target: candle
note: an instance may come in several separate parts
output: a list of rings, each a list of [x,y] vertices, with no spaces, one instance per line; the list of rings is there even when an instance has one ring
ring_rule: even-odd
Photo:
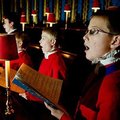
[[[10,61],[6,60],[5,63],[5,72],[6,84],[6,88],[10,88],[9,87],[10,82],[9,84],[10,76]]]
[[[22,25],[22,31],[26,30],[25,29],[26,19],[25,12],[22,12],[20,22]]]
[[[65,25],[65,29],[67,29],[68,16],[70,12],[70,5],[68,4],[66,4],[64,8],[64,12],[66,13],[66,18]]]
[[[33,17],[33,23],[37,24],[37,11],[36,10],[32,10],[32,14],[31,14]]]

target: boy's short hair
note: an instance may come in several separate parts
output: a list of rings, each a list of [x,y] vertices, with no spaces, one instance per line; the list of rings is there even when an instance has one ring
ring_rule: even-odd
[[[41,31],[46,32],[50,34],[56,38],[57,40],[58,35],[57,30],[55,28],[49,27],[44,27],[46,28],[42,28],[44,29]]]
[[[17,28],[18,28],[18,27],[20,24],[20,15],[18,13],[14,12],[10,12],[10,13],[5,14],[3,18],[6,19],[7,19],[11,22],[14,22],[14,27]]]
[[[46,32],[50,34],[55,37],[56,41],[56,47],[61,47],[62,42],[63,38],[62,37],[61,30],[57,27],[45,27],[41,30],[44,32]]]
[[[94,12],[93,16],[100,16],[105,17],[108,21],[108,25],[107,26],[109,29],[111,33],[116,34],[120,34],[120,7],[117,7],[113,6],[115,7],[110,7],[105,10],[98,10],[95,14]]]
[[[22,43],[23,41],[22,48],[23,48],[27,49],[25,48],[29,47],[30,39],[29,35],[27,33],[20,31],[22,32],[16,32],[15,37],[15,38],[20,39],[21,39]]]

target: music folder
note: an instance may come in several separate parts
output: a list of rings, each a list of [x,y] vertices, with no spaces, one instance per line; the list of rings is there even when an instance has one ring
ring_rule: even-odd
[[[42,74],[41,74],[37,71],[27,65],[23,63],[20,67],[16,73],[16,75],[14,77],[12,82],[22,88],[26,91],[30,92],[33,95],[41,99],[51,106],[55,108],[58,108],[65,112],[66,112],[63,107],[59,104],[61,102],[59,101],[60,97],[62,88],[63,80],[57,79],[51,78],[53,77],[46,76]]]

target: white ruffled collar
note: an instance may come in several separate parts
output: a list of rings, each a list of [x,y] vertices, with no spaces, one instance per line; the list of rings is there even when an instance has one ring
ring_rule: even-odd
[[[17,30],[15,29],[12,30],[7,33],[10,34],[14,32],[15,31]]]
[[[120,54],[120,50],[114,50],[110,52],[105,54],[103,57],[99,58],[96,59],[92,61],[92,63],[96,63],[100,62],[101,64],[106,65],[117,62],[118,61],[120,61],[120,57],[116,57],[117,54]]]

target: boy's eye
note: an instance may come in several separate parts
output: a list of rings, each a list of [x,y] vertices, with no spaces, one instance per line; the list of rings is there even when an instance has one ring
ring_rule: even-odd
[[[45,40],[45,37],[43,37],[40,39]]]
[[[99,28],[93,28],[88,30],[87,29],[86,34],[93,35],[95,35],[99,33],[100,32],[105,33],[103,34],[116,35],[119,33],[113,33],[105,31]]]
[[[91,30],[87,30],[86,33],[87,34],[88,33],[90,35],[95,35],[99,33],[99,30],[97,29],[89,29]]]
[[[96,34],[100,31],[96,29],[91,29],[90,31],[89,29],[89,34],[92,34],[90,35],[95,34]]]

